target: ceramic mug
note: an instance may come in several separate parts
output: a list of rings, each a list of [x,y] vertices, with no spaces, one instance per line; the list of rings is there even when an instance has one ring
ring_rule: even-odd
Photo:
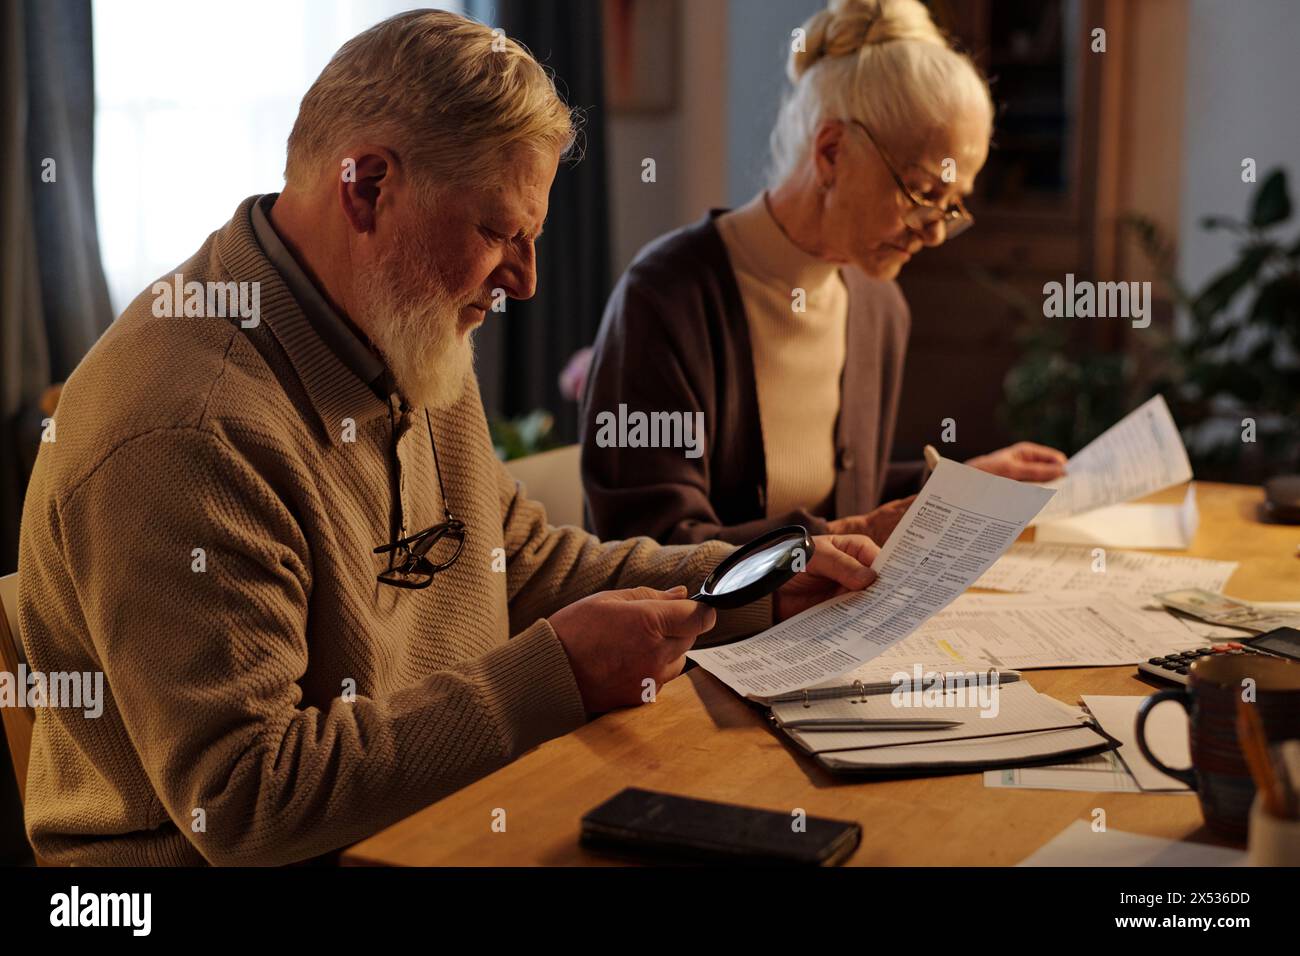
[[[1139,750],[1154,767],[1196,790],[1207,826],[1217,834],[1245,843],[1255,789],[1236,733],[1237,701],[1252,697],[1269,742],[1300,738],[1300,664],[1259,654],[1217,654],[1203,657],[1190,667],[1187,687],[1160,691],[1143,701],[1137,715],[1136,734]],[[1151,753],[1145,737],[1145,724],[1152,709],[1165,700],[1178,701],[1188,712],[1192,766],[1184,769],[1169,768]]]

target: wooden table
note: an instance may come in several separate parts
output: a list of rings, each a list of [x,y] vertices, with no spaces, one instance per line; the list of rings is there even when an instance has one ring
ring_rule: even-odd
[[[356,865],[593,865],[611,862],[578,847],[579,817],[626,786],[633,786],[790,812],[800,806],[809,814],[860,821],[865,834],[851,865],[1011,865],[1025,858],[1076,819],[1091,820],[1094,808],[1105,808],[1108,828],[1166,837],[1219,842],[1204,829],[1196,797],[1182,794],[1122,794],[985,788],[981,774],[864,782],[833,776],[783,742],[754,708],[698,667],[661,689],[656,703],[605,715],[564,737],[547,742],[502,769],[348,849],[341,862]],[[1263,494],[1258,487],[1197,483],[1201,522],[1195,545],[1185,554],[1241,562],[1225,591],[1252,600],[1300,600],[1300,528],[1262,524],[1256,516]],[[1037,690],[1076,704],[1081,694],[1139,695],[1153,691],[1129,666],[1031,671],[1026,676]],[[506,832],[492,830],[494,809],[506,810]],[[1173,489],[1145,500],[1180,502],[1182,489]]]

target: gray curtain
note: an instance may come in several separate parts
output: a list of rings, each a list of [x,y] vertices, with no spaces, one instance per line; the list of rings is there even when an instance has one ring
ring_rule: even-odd
[[[0,327],[0,575],[15,570],[23,492],[40,440],[40,396],[51,383],[63,381],[113,318],[99,254],[92,188],[94,106],[91,8],[89,0],[4,0],[0,7],[0,171]],[[0,860],[26,854],[7,747],[0,763]]]
[[[23,489],[39,435],[38,401],[48,384],[63,381],[113,318],[100,259],[92,190],[94,105],[91,8],[88,0],[10,0],[3,4],[3,76],[0,99],[3,115],[0,166],[7,173],[0,185],[0,414],[4,451],[0,490],[3,530],[0,574],[16,568],[17,535]]]
[[[468,12],[526,45],[538,60],[555,73],[558,88],[569,104],[585,111],[581,163],[561,166],[551,192],[545,233],[537,247],[538,288],[533,300],[509,303],[504,314],[491,315],[475,335],[476,359],[484,403],[489,415],[517,416],[541,407],[555,414],[555,437],[566,444],[578,440],[577,405],[559,394],[558,375],[574,352],[593,343],[610,287],[608,204],[606,161],[601,0],[499,0],[468,4]]]

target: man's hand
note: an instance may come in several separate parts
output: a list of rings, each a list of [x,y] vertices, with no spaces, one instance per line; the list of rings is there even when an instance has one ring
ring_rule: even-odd
[[[988,454],[969,459],[965,464],[988,473],[1017,480],[1034,482],[1049,481],[1065,475],[1066,456],[1058,450],[1031,442],[1020,442]]]
[[[682,672],[686,653],[700,634],[711,629],[716,624],[716,612],[710,607],[687,599],[689,592],[683,585],[666,592],[647,587],[599,592],[567,606],[548,618],[568,655],[587,712],[598,713],[643,702],[646,678],[653,679],[655,691]]]
[[[834,596],[852,590],[860,590],[873,583],[877,576],[870,566],[879,552],[879,546],[865,536],[854,534],[816,536],[814,553],[805,570],[798,573],[774,595],[774,617],[781,621]]]
[[[880,545],[885,543],[916,496],[909,497],[892,501],[879,506],[867,514],[845,517],[828,522],[828,531],[834,535],[858,534],[867,536]]]

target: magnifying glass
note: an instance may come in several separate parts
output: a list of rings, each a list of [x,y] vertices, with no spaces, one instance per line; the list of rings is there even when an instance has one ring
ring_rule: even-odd
[[[806,568],[814,552],[814,544],[807,528],[793,524],[769,532],[740,547],[720,563],[708,576],[697,593],[691,599],[718,609],[732,609],[746,605],[779,589],[797,573]]]

